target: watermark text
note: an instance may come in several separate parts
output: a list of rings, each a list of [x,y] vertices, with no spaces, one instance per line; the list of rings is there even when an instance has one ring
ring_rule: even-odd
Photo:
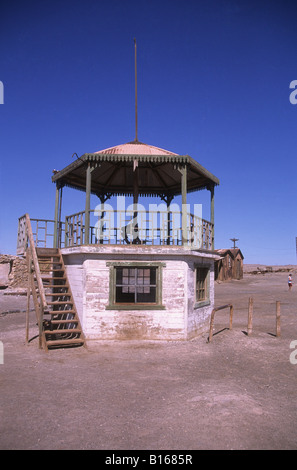
[[[295,350],[291,352],[290,357],[290,362],[292,365],[296,365],[297,363],[297,349],[293,349]],[[297,348],[297,340],[292,340],[290,344],[290,349]]]
[[[4,86],[2,81],[0,81],[0,104],[4,104]]]
[[[290,89],[294,89],[290,94],[289,99],[291,104],[295,105],[296,103],[297,105],[297,80],[292,80],[289,86]]]

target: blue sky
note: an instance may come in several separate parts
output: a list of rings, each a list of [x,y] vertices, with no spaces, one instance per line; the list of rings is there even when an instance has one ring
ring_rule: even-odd
[[[0,79],[4,86],[4,104],[0,104],[0,167],[1,201],[0,252],[15,254],[18,217],[28,212],[32,218],[54,218],[55,186],[51,181],[52,169],[61,169],[73,161],[73,153],[80,155],[131,141],[135,136],[134,97],[134,36],[137,40],[138,92],[138,137],[140,141],[179,153],[190,155],[221,180],[215,194],[215,248],[227,248],[232,246],[231,238],[236,237],[247,263],[270,264],[296,264],[296,238],[297,106],[289,102],[291,80],[297,80],[297,5],[295,1],[177,0],[160,0],[8,1],[3,0],[0,9]],[[63,215],[84,210],[84,195],[66,188],[63,194]],[[209,192],[205,191],[191,195],[189,202],[203,203],[203,217],[209,219]]]

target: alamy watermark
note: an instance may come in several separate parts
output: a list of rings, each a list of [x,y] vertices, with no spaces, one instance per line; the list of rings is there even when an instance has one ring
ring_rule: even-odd
[[[0,81],[0,104],[4,104],[4,86],[2,81]]]
[[[293,349],[295,350],[291,352],[289,360],[292,365],[296,365],[297,363],[297,349]],[[290,344],[290,349],[297,348],[297,340],[292,340]]]
[[[195,237],[195,244],[202,244],[203,223],[202,214],[202,204],[194,204],[194,210],[192,214],[190,212],[190,204],[182,204],[182,209],[178,204],[174,203],[168,205],[164,203],[156,204],[149,204],[148,212],[142,204],[131,204],[126,208],[124,196],[117,196],[116,210],[112,205],[105,203],[97,205],[94,211],[94,215],[97,219],[94,228],[97,239],[110,238],[112,234],[116,233],[117,240],[124,240],[128,243],[138,242],[136,240],[159,239],[164,240],[170,238],[171,241],[180,239],[183,234],[189,240]]]
[[[294,105],[297,104],[297,80],[292,80],[289,86],[290,89],[294,89],[295,90],[291,92],[289,97],[290,103]]]

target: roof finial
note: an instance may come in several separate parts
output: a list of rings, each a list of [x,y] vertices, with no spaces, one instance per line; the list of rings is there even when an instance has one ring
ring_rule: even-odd
[[[138,126],[137,105],[137,57],[136,53],[137,51],[136,38],[134,38],[135,54],[135,142],[138,142]]]

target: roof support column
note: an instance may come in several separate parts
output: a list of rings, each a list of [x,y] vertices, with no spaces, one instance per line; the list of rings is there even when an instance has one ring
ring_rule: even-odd
[[[139,175],[138,160],[135,159],[133,162],[133,215],[133,241],[135,244],[139,240],[138,235],[138,210],[139,188]]]
[[[211,198],[211,222],[212,226],[211,237],[211,247],[213,251],[214,249],[214,186],[213,184],[210,188]]]
[[[54,234],[53,247],[56,248],[60,248],[61,246],[61,216],[62,194],[62,190],[63,186],[59,183],[57,181],[56,186],[56,191],[55,206],[54,227]]]
[[[91,173],[92,171],[91,166],[89,161],[88,164],[86,172],[86,194],[85,215],[85,231],[84,244],[89,244],[90,221],[90,205],[91,185]]]
[[[182,245],[187,245],[188,241],[187,224],[187,167],[185,164],[185,166],[178,168],[181,173],[181,183],[182,203]]]

